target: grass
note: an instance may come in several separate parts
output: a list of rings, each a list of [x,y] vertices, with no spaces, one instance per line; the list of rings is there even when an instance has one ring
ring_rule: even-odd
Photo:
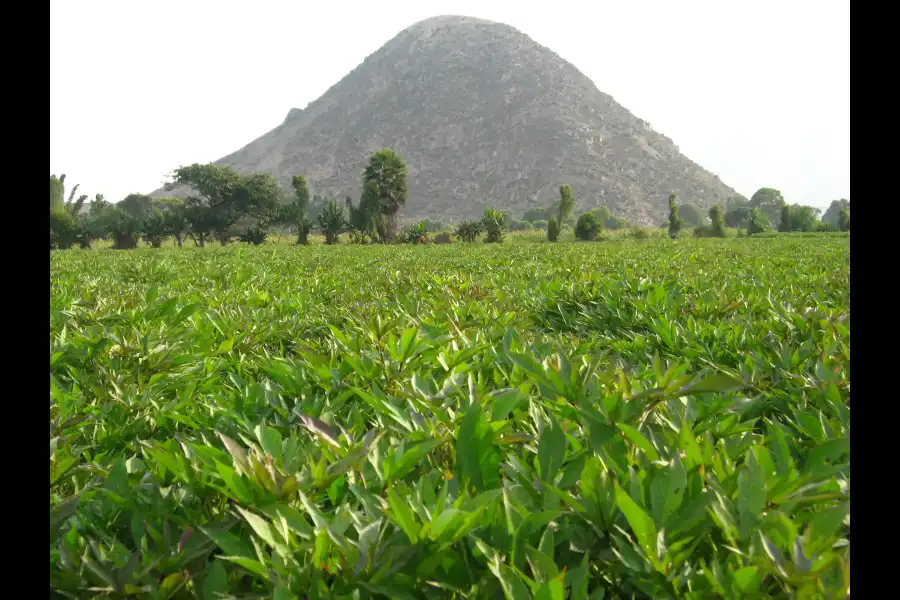
[[[52,591],[74,599],[129,594],[155,598],[575,598],[842,597],[849,593],[849,238],[623,240],[597,244],[293,247],[285,245],[51,252],[50,574]]]

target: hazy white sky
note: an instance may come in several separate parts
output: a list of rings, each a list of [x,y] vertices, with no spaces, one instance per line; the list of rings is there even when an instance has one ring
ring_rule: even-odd
[[[395,0],[391,2],[275,0],[157,0],[150,2],[111,0],[50,0],[50,173],[64,174],[86,194],[103,193],[111,200],[157,188],[172,169],[182,164],[213,161],[241,147],[282,122],[290,107],[305,107],[396,34],[421,19],[444,14],[473,16],[511,24],[568,60],[626,108],[675,141],[681,151],[748,197],[759,187],[780,188],[789,202],[823,206],[850,193],[849,0],[757,0],[753,2],[682,0],[555,0],[551,2],[499,0]]]

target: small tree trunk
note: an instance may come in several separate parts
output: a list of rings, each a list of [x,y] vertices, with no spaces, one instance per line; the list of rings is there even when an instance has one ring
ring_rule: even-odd
[[[178,248],[182,248],[182,237],[181,233],[176,233],[175,236],[176,243]]]
[[[136,240],[133,236],[124,235],[120,236],[117,236],[114,241],[114,249],[132,249],[136,248]]]
[[[198,246],[201,247],[205,247],[205,235],[202,231],[197,234],[197,238]]]
[[[218,239],[220,243],[222,246],[226,246],[228,244],[229,240],[229,236],[227,232],[223,231],[217,233]]]

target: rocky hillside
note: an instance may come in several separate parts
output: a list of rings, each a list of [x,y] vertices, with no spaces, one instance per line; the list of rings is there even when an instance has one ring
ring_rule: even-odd
[[[527,208],[548,205],[557,200],[559,184],[569,183],[578,201],[578,212],[606,204],[614,213],[644,225],[665,221],[668,194],[674,190],[682,201],[704,208],[737,193],[716,177],[680,153],[676,145],[601,91],[575,67],[511,26],[468,17],[444,16],[421,21],[397,35],[305,109],[291,108],[283,124],[217,162],[244,172],[257,170],[272,173],[287,187],[293,174],[306,174],[314,193],[326,196],[360,196],[360,174],[371,151],[389,146],[406,158],[409,171],[409,200],[401,216],[403,221],[430,217],[449,222],[480,216],[486,204],[520,215]]]

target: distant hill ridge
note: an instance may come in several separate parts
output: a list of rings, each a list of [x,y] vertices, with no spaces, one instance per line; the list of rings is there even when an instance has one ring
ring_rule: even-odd
[[[556,201],[561,183],[571,185],[581,211],[607,205],[613,213],[643,225],[663,223],[670,191],[701,209],[739,194],[681,153],[673,142],[603,93],[575,67],[511,26],[470,17],[442,16],[421,21],[399,33],[305,109],[291,108],[282,124],[218,162],[242,172],[261,171],[271,173],[289,190],[291,176],[304,173],[316,195],[359,198],[360,174],[370,153],[388,146],[406,158],[409,172],[409,199],[400,217],[405,221],[429,217],[449,222],[480,216],[486,205],[520,215],[528,208],[547,206]],[[159,189],[154,195],[172,195]]]

